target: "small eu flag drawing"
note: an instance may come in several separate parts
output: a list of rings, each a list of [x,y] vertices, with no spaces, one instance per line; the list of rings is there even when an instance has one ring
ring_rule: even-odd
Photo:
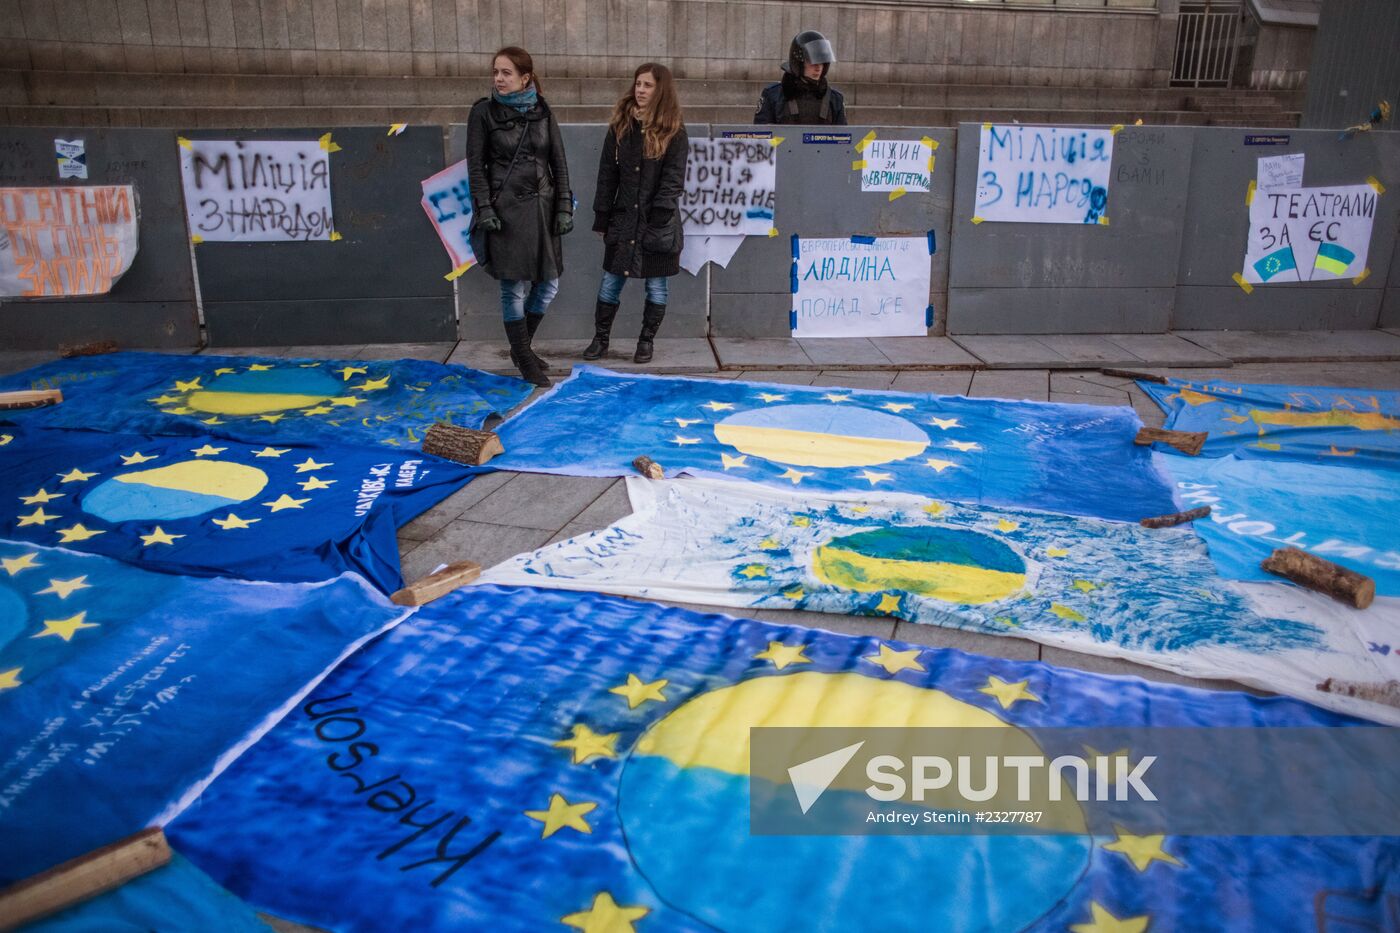
[[[1283,272],[1297,268],[1292,246],[1288,246],[1270,253],[1255,262],[1254,267],[1261,281],[1267,282],[1273,277]]]
[[[1321,243],[1314,263],[1315,268],[1324,270],[1338,276],[1344,275],[1355,257],[1353,252],[1335,243]]]

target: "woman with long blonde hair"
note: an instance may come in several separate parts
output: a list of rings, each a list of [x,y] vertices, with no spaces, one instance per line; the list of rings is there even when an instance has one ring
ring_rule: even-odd
[[[684,190],[689,146],[672,72],[664,65],[648,62],[636,68],[631,89],[615,106],[603,145],[594,204],[594,231],[603,236],[605,245],[604,269],[595,312],[595,336],[583,354],[586,360],[600,359],[607,353],[611,327],[618,310],[621,290],[629,278],[644,278],[646,294],[642,329],[633,359],[640,364],[653,359],[654,339],[665,314],[668,297],[667,278],[679,273],[679,259],[683,243],[679,203]]]

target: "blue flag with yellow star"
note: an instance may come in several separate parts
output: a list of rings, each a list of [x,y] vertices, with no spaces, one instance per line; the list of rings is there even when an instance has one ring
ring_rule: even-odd
[[[533,391],[528,383],[463,367],[418,360],[348,361],[123,352],[53,361],[0,379],[0,390],[60,388],[65,400],[57,406],[3,413],[9,420],[33,426],[145,434],[204,434],[247,441],[355,444],[417,450],[428,427],[439,421],[479,429],[490,415],[506,413]]]
[[[145,571],[105,557],[0,539],[0,841],[0,886],[18,880],[168,818],[183,800],[280,718],[285,709],[355,647],[403,617],[404,613],[351,574],[313,585],[194,579]]]
[[[1038,742],[1049,727],[1097,725],[1330,727],[1352,722],[1303,704],[1080,673],[1050,666],[694,612],[615,598],[524,588],[479,587],[442,598],[350,658],[166,828],[175,847],[235,894],[276,915],[334,930],[447,929],[632,931],[797,930],[981,930],[1312,929],[1316,905],[1378,923],[1400,887],[1394,838],[1172,836],[1128,827],[1060,835],[766,835],[751,831],[749,791],[763,781],[750,767],[751,727],[966,725],[997,727]],[[855,795],[840,783],[827,793],[839,802]]]
[[[741,480],[806,491],[890,490],[1128,520],[1175,511],[1166,479],[1155,470],[1149,450],[1131,443],[1141,423],[1131,409],[929,395],[857,389],[835,389],[616,373],[590,366],[578,366],[572,376],[497,429],[507,452],[492,462],[492,468],[591,476],[630,475],[634,457],[648,455],[671,475],[682,473]]]
[[[1400,469],[1400,391],[1368,389],[1180,380],[1172,379],[1169,384],[1137,383],[1167,414],[1167,429],[1209,433],[1201,454],[1208,457],[1234,455],[1247,458],[1306,460],[1352,466],[1361,465]]]
[[[0,434],[0,486],[8,491],[0,502],[0,536],[103,554],[155,570],[195,576],[227,576],[285,581],[319,581],[353,570],[387,593],[402,586],[396,529],[468,482],[480,469],[416,453],[379,448],[297,444],[252,444],[203,436],[157,436],[11,428]]]

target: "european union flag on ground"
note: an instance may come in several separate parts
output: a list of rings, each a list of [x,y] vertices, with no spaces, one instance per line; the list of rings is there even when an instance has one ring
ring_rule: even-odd
[[[1254,268],[1262,282],[1266,282],[1276,275],[1289,270],[1293,270],[1297,268],[1292,246],[1288,246],[1270,253],[1255,262]]]
[[[1314,264],[1316,268],[1324,270],[1337,276],[1341,276],[1345,274],[1349,265],[1355,260],[1355,254],[1341,245],[1334,243],[1321,243]]]
[[[191,579],[149,572],[106,558],[0,539],[0,840],[0,885],[15,881],[170,817],[182,797],[197,788],[277,720],[288,706],[354,648],[404,614],[352,575],[316,584],[281,584]]]
[[[1142,382],[1138,385],[1166,412],[1168,429],[1210,433],[1201,455],[1214,458],[1234,453],[1238,457],[1305,460],[1342,465],[1400,468],[1400,392],[1373,389],[1253,384],[1172,379],[1167,385]]]
[[[40,409],[4,413],[14,421],[33,426],[149,434],[207,434],[252,442],[357,444],[417,449],[427,428],[438,421],[479,428],[490,414],[503,414],[528,396],[533,388],[523,381],[461,367],[416,360],[378,361],[344,361],[121,352],[52,362],[0,379],[0,390],[59,387],[65,395],[63,404]]]
[[[507,452],[492,462],[493,468],[587,476],[630,475],[634,458],[645,453],[673,475],[682,472],[815,491],[891,490],[993,504],[1016,505],[1129,521],[1174,511],[1168,484],[1153,466],[1150,451],[1131,442],[1141,424],[1132,409],[1009,401],[855,389],[827,389],[715,379],[692,379],[617,373],[582,365],[569,378],[498,428]]]
[[[982,930],[1311,929],[1320,899],[1354,893],[1353,914],[1378,926],[1400,886],[1395,839],[1162,835],[1127,826],[1090,835],[761,835],[750,832],[750,727],[976,723],[1039,741],[1048,727],[1091,724],[1236,727],[1345,725],[1351,722],[1299,703],[1112,678],[877,639],[858,638],[591,595],[479,586],[441,599],[349,659],[167,828],[174,845],[213,878],[264,911],[329,929],[658,930]]]
[[[463,485],[481,470],[432,457],[380,448],[287,444],[249,444],[203,436],[153,436],[12,428],[0,433],[0,524],[0,536],[107,555],[152,569],[195,576],[230,576],[287,581],[317,581],[354,570],[387,593],[402,586],[395,530]]]

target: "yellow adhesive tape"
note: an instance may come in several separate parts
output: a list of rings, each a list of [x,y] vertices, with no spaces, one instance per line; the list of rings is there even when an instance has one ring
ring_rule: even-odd
[[[876,138],[876,131],[872,130],[856,144],[856,151],[863,152],[868,145]]]
[[[1117,124],[1110,127],[1110,133],[1115,135],[1123,129],[1124,129],[1124,124]]]
[[[772,227],[768,233],[769,238],[779,236],[779,232],[776,227]]]
[[[863,159],[861,160],[853,161],[851,166],[853,170],[861,170],[867,167],[867,162]]]
[[[338,241],[344,239],[341,233],[337,231],[333,231],[330,235],[329,240],[333,242]]]
[[[321,149],[328,152],[334,152],[341,151],[341,147],[332,141],[332,134],[329,132],[319,138],[319,144]]]
[[[888,200],[893,201],[907,194],[907,190],[902,186],[889,193]]]
[[[443,277],[448,281],[453,281],[469,270],[476,262],[470,261],[457,267]]]
[[[923,136],[920,141],[931,150],[936,150],[939,146],[938,142],[927,136]]]
[[[1252,285],[1244,279],[1244,278],[1240,273],[1236,272],[1231,275],[1236,284],[1247,294],[1251,294],[1254,289]]]
[[[198,245],[204,241],[202,236],[198,234],[192,234],[191,239],[192,243]]]
[[[391,124],[386,135],[389,136],[396,136],[402,133],[406,129],[407,125],[406,123],[396,123]]]
[[[1245,201],[1246,205],[1251,205],[1256,191],[1256,180],[1251,180],[1248,186]]]
[[[177,136],[177,143],[181,148],[190,149],[192,148],[192,144],[190,140],[181,136]]]
[[[775,147],[779,145],[785,141],[785,137],[773,137],[769,139],[770,146]]]
[[[975,225],[984,222],[984,218],[978,216],[974,216],[970,221]]]
[[[1106,226],[1110,225],[1110,221],[1107,216],[1101,215],[1098,219],[1098,224]]]
[[[1374,176],[1368,176],[1366,182],[1379,194],[1384,194],[1386,190],[1385,186]]]
[[[1371,273],[1370,267],[1365,267],[1361,273],[1354,277],[1352,281],[1354,285],[1360,285]]]
[[[982,130],[990,130],[993,125],[991,122],[984,122],[982,126]]]

